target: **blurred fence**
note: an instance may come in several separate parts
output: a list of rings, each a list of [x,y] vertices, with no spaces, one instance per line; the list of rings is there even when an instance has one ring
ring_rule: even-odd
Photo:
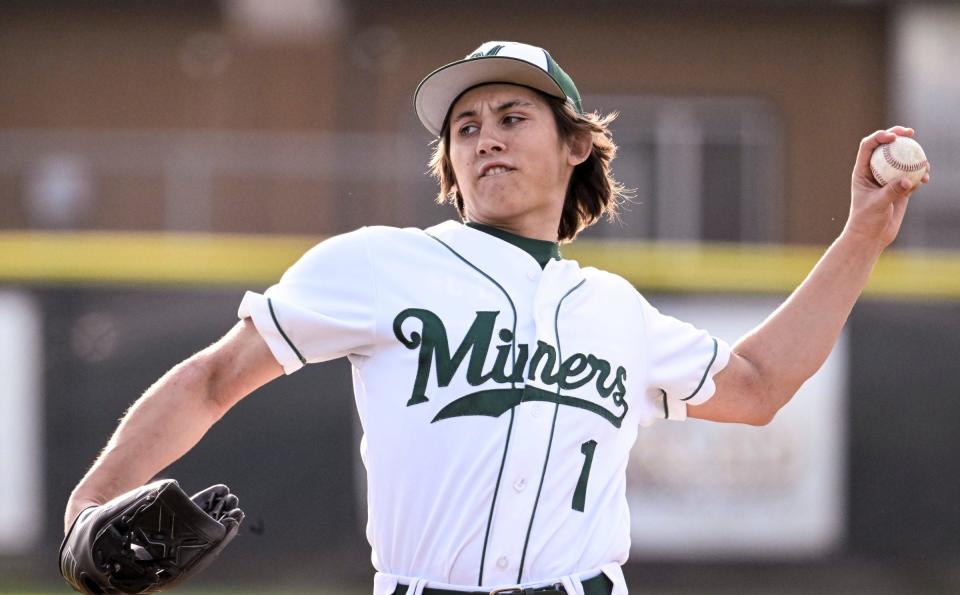
[[[356,211],[370,212],[379,208],[384,221],[395,219],[388,214],[428,215],[433,184],[424,174],[428,154],[425,142],[402,135],[351,133],[267,132],[215,130],[73,130],[0,130],[0,192],[5,203],[20,206],[0,219],[4,227],[83,229],[154,229],[180,231],[330,232],[361,224],[350,216]],[[385,186],[399,190],[379,207],[373,206]],[[409,148],[422,147],[422,155]]]

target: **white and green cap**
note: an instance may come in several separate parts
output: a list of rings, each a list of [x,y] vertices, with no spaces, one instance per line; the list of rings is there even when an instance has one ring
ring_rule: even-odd
[[[415,93],[415,106],[417,114],[424,126],[434,135],[440,135],[446,117],[455,100],[468,89],[482,84],[495,83],[517,84],[535,89],[552,96],[567,100],[577,113],[583,114],[580,95],[573,81],[560,67],[546,50],[527,44],[505,41],[488,41],[464,58],[436,69],[421,81]]]

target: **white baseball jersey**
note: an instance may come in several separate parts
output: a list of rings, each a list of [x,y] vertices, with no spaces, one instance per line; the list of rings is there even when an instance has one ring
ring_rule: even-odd
[[[262,295],[248,292],[239,307],[240,318],[250,318],[287,374],[308,363],[347,356],[352,364],[356,403],[364,433],[360,447],[368,478],[368,537],[375,569],[387,577],[418,577],[440,584],[492,588],[619,566],[628,558],[630,521],[625,494],[625,469],[639,428],[660,419],[685,419],[687,404],[701,404],[714,393],[713,375],[726,365],[730,349],[724,342],[656,310],[623,278],[570,260],[551,259],[543,269],[531,254],[513,243],[458,222],[450,221],[425,230],[369,227],[326,240],[308,252]]]

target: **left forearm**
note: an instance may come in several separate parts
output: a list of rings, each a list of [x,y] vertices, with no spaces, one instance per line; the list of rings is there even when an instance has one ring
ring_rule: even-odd
[[[864,288],[881,253],[898,235],[910,197],[916,185],[899,178],[884,186],[878,184],[870,170],[870,157],[880,145],[894,141],[898,135],[913,136],[913,129],[896,126],[885,131],[880,130],[862,139],[852,175],[850,215],[843,232],[826,252],[803,282],[773,314],[734,345],[729,362],[715,377],[716,391],[713,397],[701,405],[687,407],[689,416],[717,421],[765,424],[790,400],[803,383],[819,369],[833,348],[856,301]],[[919,182],[926,183],[930,179],[927,171]]]
[[[800,285],[780,307],[761,324],[734,345],[733,352],[749,361],[757,371],[772,408],[778,409],[789,400],[801,385],[820,368],[835,344],[852,308],[865,286],[882,250],[881,245],[845,232],[839,236]]]

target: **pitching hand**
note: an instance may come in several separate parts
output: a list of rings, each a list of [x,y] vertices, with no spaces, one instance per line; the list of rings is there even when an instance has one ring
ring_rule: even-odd
[[[912,137],[915,131],[909,127],[895,126],[889,129],[874,132],[861,141],[852,176],[850,213],[844,231],[876,244],[882,249],[889,245],[898,235],[911,194],[916,188],[905,178],[895,179],[885,186],[880,186],[873,177],[870,168],[870,160],[873,150],[882,144],[891,142],[898,136]],[[929,172],[920,181],[926,184],[929,180]]]

